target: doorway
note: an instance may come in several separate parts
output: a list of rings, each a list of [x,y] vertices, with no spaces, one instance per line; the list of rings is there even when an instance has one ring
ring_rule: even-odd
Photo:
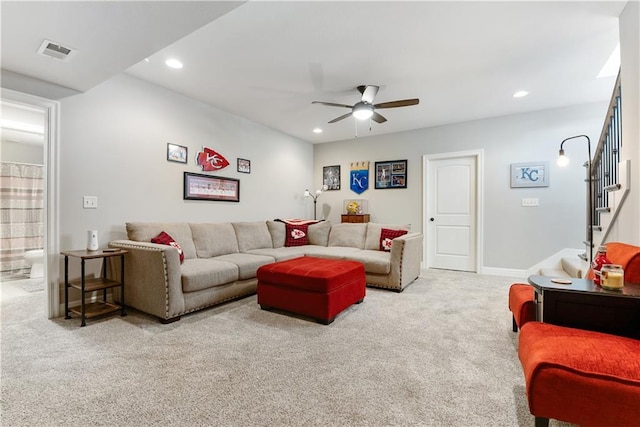
[[[43,258],[43,274],[45,315],[49,318],[57,317],[59,313],[59,266],[57,254],[59,250],[57,221],[58,217],[57,190],[58,186],[57,173],[57,163],[58,119],[59,103],[48,99],[6,89],[2,89],[0,100],[2,104],[34,113],[42,119],[42,176],[43,181],[42,186],[42,220],[43,234],[42,238]],[[22,126],[14,123],[15,127]]]
[[[424,156],[423,199],[425,203],[423,221],[423,228],[425,232],[424,265],[428,268],[444,269],[460,271],[481,272],[482,260],[482,221],[483,187],[482,181],[483,171],[483,150]]]

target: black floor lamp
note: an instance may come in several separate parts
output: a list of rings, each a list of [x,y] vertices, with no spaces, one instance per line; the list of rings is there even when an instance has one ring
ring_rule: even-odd
[[[588,221],[587,227],[588,234],[589,256],[589,264],[591,265],[593,258],[593,214],[594,210],[593,187],[593,183],[591,165],[592,158],[591,157],[591,149],[589,136],[583,135],[577,135],[565,139],[561,142],[557,164],[560,166],[565,166],[569,163],[569,159],[565,154],[563,146],[566,141],[578,138],[584,138],[587,140],[588,150],[588,154],[587,169],[588,175],[587,179],[588,183],[588,208],[589,208],[587,221]]]

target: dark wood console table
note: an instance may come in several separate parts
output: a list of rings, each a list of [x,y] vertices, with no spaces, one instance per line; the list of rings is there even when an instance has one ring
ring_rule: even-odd
[[[606,290],[595,284],[589,279],[583,279],[571,278],[571,284],[559,284],[551,281],[552,277],[534,275],[528,278],[529,283],[534,287],[537,316],[537,320],[558,325],[608,333],[636,338],[640,338],[640,284],[627,284],[619,291]]]

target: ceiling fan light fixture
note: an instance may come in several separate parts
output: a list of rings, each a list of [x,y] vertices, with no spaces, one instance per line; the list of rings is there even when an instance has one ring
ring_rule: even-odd
[[[372,117],[373,113],[373,105],[362,102],[358,102],[353,108],[352,114],[356,119],[361,120],[366,120]]]

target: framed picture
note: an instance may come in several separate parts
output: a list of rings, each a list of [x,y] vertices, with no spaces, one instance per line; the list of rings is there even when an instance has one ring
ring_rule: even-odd
[[[177,162],[186,164],[188,157],[188,149],[187,147],[174,144],[170,143],[167,143],[167,161]]]
[[[237,171],[243,173],[251,173],[251,164],[250,160],[239,158],[237,160]]]
[[[395,160],[393,161],[375,162],[375,189],[407,188],[407,160]]]
[[[184,172],[184,188],[183,199],[188,200],[228,201],[233,202],[240,202],[240,180],[238,179],[214,176],[188,172]]]
[[[323,167],[323,185],[326,186],[326,190],[340,190],[341,183],[340,174],[340,165],[335,165],[333,166],[327,166]]]
[[[511,164],[511,171],[510,184],[511,188],[530,187],[549,187],[549,163],[544,161],[540,161],[538,162],[533,162],[517,163]]]

